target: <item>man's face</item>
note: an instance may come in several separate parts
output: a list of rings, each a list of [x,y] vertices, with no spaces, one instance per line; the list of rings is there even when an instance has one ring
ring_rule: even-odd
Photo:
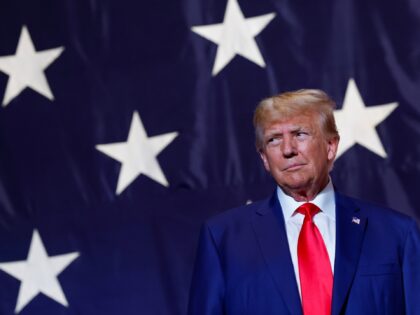
[[[306,115],[296,116],[283,121],[276,121],[264,127],[263,134],[263,147],[260,152],[265,168],[273,176],[277,183],[285,192],[293,197],[299,196],[305,198],[313,199],[320,190],[327,184],[329,171],[337,151],[338,142],[338,138],[327,139],[324,135],[321,129],[318,117],[316,113],[310,113]]]

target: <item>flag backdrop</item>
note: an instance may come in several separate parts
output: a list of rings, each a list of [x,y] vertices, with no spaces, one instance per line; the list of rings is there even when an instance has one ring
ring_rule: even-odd
[[[255,151],[252,121],[253,110],[260,99],[282,91],[309,88],[322,88],[338,102],[336,115],[342,143],[332,176],[336,188],[347,194],[388,206],[420,219],[420,4],[415,1],[373,1],[199,0],[110,1],[84,0],[1,0],[0,5],[0,231],[0,314],[185,314],[199,227],[205,219],[232,207],[266,197],[273,191],[274,183],[264,170]]]

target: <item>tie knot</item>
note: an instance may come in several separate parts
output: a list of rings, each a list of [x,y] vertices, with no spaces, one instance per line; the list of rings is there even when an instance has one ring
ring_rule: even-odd
[[[298,207],[296,211],[304,215],[307,217],[312,220],[313,216],[319,212],[320,212],[320,210],[315,204],[311,203],[305,203]]]

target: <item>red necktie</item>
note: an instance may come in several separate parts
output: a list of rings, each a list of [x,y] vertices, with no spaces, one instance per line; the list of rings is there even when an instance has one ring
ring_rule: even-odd
[[[321,234],[312,220],[314,215],[320,211],[318,207],[311,203],[305,203],[299,207],[296,211],[305,215],[304,221],[298,239],[298,260],[302,299],[303,311],[304,315],[331,315],[332,290],[333,284],[333,276],[328,254]]]

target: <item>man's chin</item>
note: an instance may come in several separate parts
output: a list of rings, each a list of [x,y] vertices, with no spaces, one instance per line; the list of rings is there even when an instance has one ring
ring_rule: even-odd
[[[311,181],[307,180],[295,180],[291,181],[285,182],[279,185],[282,189],[288,191],[296,193],[303,193],[310,190],[312,186],[311,183]]]
[[[285,172],[287,173],[282,173],[284,174],[279,182],[284,182],[282,183],[284,184],[279,186],[284,186],[290,189],[305,189],[305,188],[310,186],[312,181],[307,177],[300,173],[296,172]]]

